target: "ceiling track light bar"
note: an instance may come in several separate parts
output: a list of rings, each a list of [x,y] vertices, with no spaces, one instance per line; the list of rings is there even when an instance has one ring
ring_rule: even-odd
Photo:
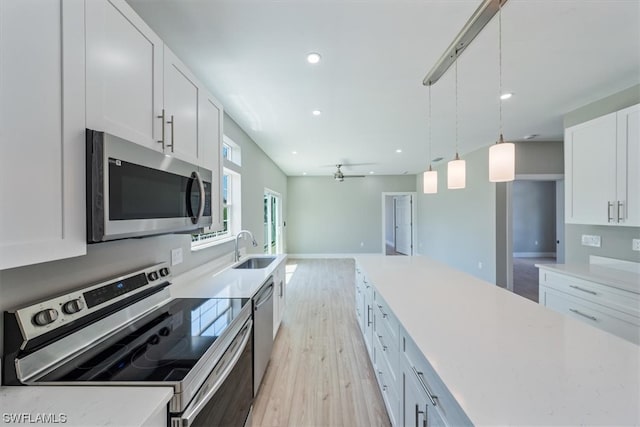
[[[469,45],[498,11],[508,0],[484,0],[464,26],[457,36],[444,53],[425,77],[423,80],[423,86],[430,86],[436,83],[446,72],[456,59]]]

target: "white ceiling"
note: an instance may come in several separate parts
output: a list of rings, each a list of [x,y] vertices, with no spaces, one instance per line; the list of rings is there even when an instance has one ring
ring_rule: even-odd
[[[213,92],[228,113],[279,166],[288,175],[332,175],[335,163],[372,163],[366,166],[342,168],[345,173],[408,174],[420,173],[428,166],[428,90],[420,83],[481,2],[480,0],[127,0],[142,17]],[[561,140],[563,133],[563,116],[568,112],[640,82],[640,0],[509,0],[503,10],[503,89],[516,95],[503,103],[504,133],[507,140],[520,140],[527,134],[540,134],[536,140]],[[461,155],[494,142],[498,134],[498,24],[494,17],[458,60],[458,142]],[[432,157],[452,158],[455,150],[455,91],[453,67],[432,88]],[[323,59],[317,66],[306,63],[306,53],[319,52]],[[314,108],[323,111],[319,118],[312,115]]]

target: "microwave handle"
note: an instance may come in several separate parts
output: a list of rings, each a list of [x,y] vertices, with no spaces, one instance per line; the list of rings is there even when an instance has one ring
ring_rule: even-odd
[[[223,367],[215,367],[215,371],[223,371],[219,378],[217,378],[204,397],[199,400],[193,407],[188,407],[182,415],[176,420],[179,420],[181,426],[186,427],[190,426],[196,417],[206,405],[211,398],[218,390],[224,382],[226,380],[240,358],[251,337],[251,332],[253,324],[252,320],[248,320],[247,323],[242,330],[239,335],[243,337],[240,345]],[[227,350],[228,352],[233,345],[233,342]],[[239,338],[238,336],[235,341],[237,342]]]
[[[200,194],[200,200],[198,212],[197,216],[191,218],[193,224],[197,224],[203,216],[206,200],[205,202],[206,194],[204,184],[199,173],[195,171],[191,173],[191,177],[197,181]]]

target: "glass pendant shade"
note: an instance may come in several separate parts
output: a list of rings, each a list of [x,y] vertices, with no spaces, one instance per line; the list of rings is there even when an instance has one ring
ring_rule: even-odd
[[[515,177],[515,145],[511,143],[502,142],[497,144],[492,145],[489,150],[489,178],[490,182],[504,182],[513,181]]]
[[[460,160],[456,154],[456,159],[448,162],[447,173],[447,184],[448,189],[461,189],[465,188],[466,184],[466,160]]]
[[[423,172],[423,194],[433,194],[437,193],[438,189],[438,180],[437,171],[430,170]]]

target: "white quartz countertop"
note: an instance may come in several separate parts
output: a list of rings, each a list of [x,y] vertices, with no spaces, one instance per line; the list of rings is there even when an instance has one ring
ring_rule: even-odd
[[[218,272],[215,266],[205,265],[194,270],[174,278],[170,287],[172,297],[195,298],[251,298],[279,265],[287,259],[287,254],[279,254],[272,263],[265,268],[259,269],[233,269],[232,267],[242,262],[248,258],[255,258],[266,257],[261,255],[251,255],[243,258],[238,262]]]
[[[603,284],[623,290],[640,294],[640,274],[628,271],[606,267],[598,264],[536,264],[537,268],[568,275],[578,278]]]
[[[367,279],[383,297],[470,419],[476,425],[640,425],[640,346],[555,312],[501,288],[425,257],[388,257],[377,255],[355,257]]]
[[[140,427],[160,411],[167,412],[166,406],[173,395],[173,389],[169,387],[136,387],[36,386],[18,386],[14,387],[0,387],[0,425],[25,425],[84,427],[103,426],[126,427]]]

